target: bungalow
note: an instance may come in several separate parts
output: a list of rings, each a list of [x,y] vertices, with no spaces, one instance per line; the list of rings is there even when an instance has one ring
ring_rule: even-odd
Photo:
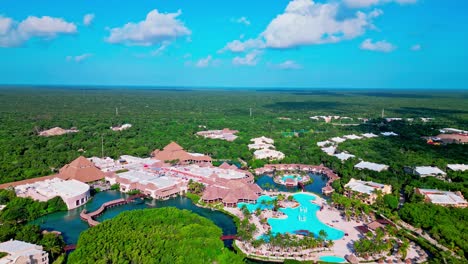
[[[447,168],[451,169],[453,171],[464,171],[468,170],[468,165],[464,164],[447,164]]]
[[[363,161],[362,161],[354,166],[354,168],[361,170],[364,169],[371,170],[375,171],[380,172],[384,170],[387,170],[389,166],[387,165],[375,163]]]
[[[432,189],[422,189],[416,188],[415,191],[417,193],[424,196],[425,201],[435,204],[443,206],[447,206],[463,208],[468,207],[468,202],[464,198],[460,191],[456,191],[458,192],[443,191]]]
[[[164,147],[163,150],[156,149],[156,150],[152,152],[152,158],[162,161],[174,161],[180,164],[204,163],[211,163],[211,157],[202,154],[196,153],[190,153],[184,150],[181,146],[174,142],[171,143]]]
[[[438,168],[439,167],[425,166],[417,166],[419,167],[415,167],[413,171],[415,175],[417,175],[421,177],[426,177],[430,176],[440,178],[444,178],[446,175],[446,173]]]
[[[379,191],[383,194],[390,194],[392,189],[391,185],[386,185],[373,182],[369,181],[365,181],[357,180],[353,178],[351,178],[351,179],[345,186],[345,188],[349,189],[350,191],[346,191],[346,195],[351,195],[350,190],[352,192],[362,193],[361,194],[366,194],[366,197],[364,197],[364,202],[370,204],[374,203],[377,197],[377,193],[375,192]]]

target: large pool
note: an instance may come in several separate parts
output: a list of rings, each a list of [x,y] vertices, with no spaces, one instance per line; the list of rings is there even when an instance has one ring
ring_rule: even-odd
[[[336,256],[323,256],[318,259],[321,261],[331,263],[343,263],[347,261],[344,258]]]
[[[317,199],[314,195],[306,193],[297,193],[293,195],[294,199],[301,205],[295,208],[280,208],[279,210],[288,216],[282,219],[274,218],[270,218],[267,220],[272,229],[272,233],[282,233],[280,234],[288,233],[293,234],[299,230],[306,230],[318,236],[320,230],[324,230],[327,235],[327,239],[334,240],[340,239],[344,236],[344,232],[329,226],[323,223],[318,219],[316,213],[321,208],[317,205],[312,203],[311,201]],[[250,211],[253,212],[258,208],[265,209],[260,206],[262,200],[275,199],[268,196],[261,196],[258,200],[256,204],[245,204]],[[239,203],[239,209],[244,205],[243,203]]]
[[[271,202],[275,200],[276,198],[273,197],[273,198],[267,195],[263,195],[258,198],[256,203],[255,204],[247,203],[242,203],[244,202],[238,203],[238,208],[242,208],[242,207],[246,206],[250,213],[254,212],[258,209],[262,210],[269,209],[273,209],[274,205]]]

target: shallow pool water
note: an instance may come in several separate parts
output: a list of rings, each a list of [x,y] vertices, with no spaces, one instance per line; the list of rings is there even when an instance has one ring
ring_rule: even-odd
[[[276,218],[270,218],[267,220],[272,229],[272,233],[282,233],[280,234],[288,233],[293,234],[300,230],[306,230],[318,237],[320,230],[324,230],[327,234],[326,239],[335,240],[341,239],[344,235],[344,232],[323,223],[317,218],[317,212],[320,208],[319,206],[311,202],[317,198],[313,195],[308,193],[297,193],[292,196],[301,205],[295,208],[280,208],[279,210],[288,216],[282,219]],[[239,203],[237,207],[242,208],[245,204],[250,212],[254,212],[258,207],[263,210],[269,208],[262,205],[262,201],[270,201],[274,199],[266,195],[259,197],[256,204]],[[270,210],[273,207],[269,207]]]
[[[336,256],[323,256],[318,259],[321,261],[332,263],[343,263],[347,261],[344,258]]]
[[[299,176],[290,175],[286,175],[282,177],[282,179],[284,182],[288,179],[297,179],[295,180],[299,181],[303,178]]]
[[[254,204],[248,203],[244,203],[242,202],[237,205],[240,209],[245,206],[246,206],[249,211],[249,212],[253,213],[254,212],[258,209],[262,210],[269,209],[273,209],[274,205],[270,202],[276,199],[275,197],[271,197],[267,195],[263,195],[258,198],[256,203]]]

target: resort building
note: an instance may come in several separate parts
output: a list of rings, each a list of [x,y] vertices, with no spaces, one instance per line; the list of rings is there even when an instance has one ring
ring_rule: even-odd
[[[18,197],[29,197],[35,200],[44,202],[56,197],[61,197],[69,210],[76,208],[86,203],[90,197],[90,187],[86,184],[76,180],[63,180],[59,178],[53,178],[28,184],[20,185],[15,187],[15,192]]]
[[[87,159],[94,164],[97,168],[103,171],[107,169],[109,169],[115,167],[117,163],[115,160],[109,157],[103,158],[96,157],[92,157]]]
[[[130,124],[124,124],[120,126],[110,127],[111,130],[116,131],[121,131],[126,130],[132,127],[132,125]]]
[[[284,153],[281,152],[276,150],[268,149],[259,149],[261,150],[256,150],[254,153],[255,158],[258,159],[279,160],[281,160],[285,157]]]
[[[370,204],[374,203],[377,197],[378,197],[377,192],[378,191],[379,191],[383,194],[381,195],[390,194],[392,189],[390,185],[386,185],[368,181],[363,181],[352,178],[351,179],[345,186],[345,188],[349,188],[351,192],[355,192],[360,193],[365,195],[366,196],[362,197],[366,203]],[[348,191],[345,191],[347,196],[352,194]]]
[[[384,119],[388,122],[397,121],[401,121],[404,119],[402,118],[386,118]]]
[[[273,139],[262,136],[260,137],[251,139],[251,141],[257,144],[258,143],[274,144],[274,140]]]
[[[353,167],[360,170],[365,169],[380,172],[388,169],[389,166],[387,165],[375,163],[363,161],[360,162]]]
[[[0,264],[27,264],[31,263],[38,264],[49,264],[48,252],[44,251],[42,246],[37,245],[17,240],[11,240],[4,242],[0,243],[0,252],[6,253],[6,256],[0,258]]]
[[[380,133],[384,136],[397,136],[399,135],[391,131],[389,132],[382,132]]]
[[[354,140],[358,139],[362,139],[362,137],[360,136],[356,136],[358,135],[350,134],[352,135],[347,135],[343,136],[344,138]]]
[[[447,168],[448,168],[453,171],[464,171],[468,170],[468,165],[464,164],[447,164]]]
[[[181,146],[174,142],[172,142],[161,150],[158,149],[152,152],[152,157],[155,159],[166,162],[175,162],[178,164],[207,163],[211,163],[211,157],[202,154],[196,153],[190,153],[184,150]]]
[[[440,134],[435,137],[438,140],[445,144],[467,144],[468,142],[468,134],[465,134],[459,133],[457,134]]]
[[[333,141],[337,143],[341,143],[347,140],[346,139],[346,138],[337,137],[333,137],[332,139],[331,137],[331,141]]]
[[[326,146],[335,144],[336,143],[328,140],[324,141],[321,141],[316,143],[318,147],[324,147]]]
[[[215,130],[201,131],[196,133],[196,135],[202,136],[206,138],[217,139],[219,139],[229,141],[234,141],[237,137],[238,136],[234,135],[240,131],[234,130],[230,130],[229,128],[225,128],[222,130]]]
[[[378,137],[378,135],[371,133],[366,133],[362,134],[363,137],[368,138],[373,138]]]
[[[467,134],[468,136],[468,131],[452,128],[444,128],[440,130],[442,134],[443,133],[447,133],[462,134]]]
[[[413,171],[415,175],[417,175],[421,177],[426,177],[430,176],[434,177],[443,178],[446,176],[446,173],[438,168],[439,167],[425,166],[417,166],[419,167],[415,167]]]
[[[106,180],[111,184],[116,184],[117,182],[120,186],[120,191],[123,192],[138,190],[142,193],[156,199],[165,199],[177,194],[181,194],[187,190],[187,184],[188,180],[177,177],[172,177],[169,175],[141,170],[143,171],[130,171],[117,174],[113,173],[106,176]]]
[[[59,177],[62,179],[69,180],[74,179],[85,183],[94,182],[100,180],[104,178],[104,173],[100,170],[90,161],[84,157],[82,155],[70,163],[62,167],[59,171]]]
[[[337,146],[328,146],[330,147],[321,148],[322,151],[329,155],[333,155],[335,152],[337,148],[335,147]]]
[[[237,206],[237,203],[242,202],[255,203],[261,194],[262,190],[257,184],[252,183],[248,183],[241,181],[229,180],[225,180],[213,185],[207,186],[201,199],[205,202],[209,203],[218,202],[222,202],[224,206],[233,207]]]
[[[455,207],[464,208],[468,206],[468,202],[464,198],[460,191],[457,192],[443,191],[432,189],[422,189],[416,188],[416,193],[424,196],[425,201],[435,204],[443,206],[448,206]]]
[[[275,146],[271,144],[260,142],[262,143],[257,143],[249,144],[248,146],[249,150],[253,149],[257,150],[264,149],[275,149]]]
[[[56,136],[63,135],[69,133],[76,133],[80,131],[75,128],[68,129],[64,129],[59,127],[55,127],[48,130],[43,131],[39,133],[39,136],[49,137],[50,136]]]
[[[350,154],[343,152],[341,153],[332,155],[334,156],[341,160],[343,162],[351,158],[353,158],[356,156],[351,154]]]

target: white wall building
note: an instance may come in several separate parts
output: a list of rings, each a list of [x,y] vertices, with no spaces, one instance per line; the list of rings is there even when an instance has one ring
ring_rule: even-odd
[[[378,137],[378,135],[371,133],[366,133],[362,134],[363,137],[368,138],[373,138]]]
[[[384,170],[387,170],[389,166],[387,165],[375,163],[365,161],[361,161],[361,162],[355,165],[354,168],[359,169],[365,169],[380,172]]]
[[[468,165],[464,164],[447,164],[447,168],[451,169],[453,171],[464,171],[468,170]]]
[[[350,154],[342,152],[342,153],[332,155],[334,156],[341,160],[341,161],[345,161],[351,158],[355,157],[355,155]]]
[[[17,197],[29,197],[35,200],[42,201],[47,201],[58,196],[65,202],[69,210],[76,208],[86,203],[90,197],[90,189],[88,184],[75,180],[63,180],[59,178],[53,178],[47,180],[16,186],[15,190]]]
[[[256,150],[254,153],[255,158],[258,159],[281,160],[285,157],[284,153],[281,152],[276,150],[266,149],[259,149],[261,150]]]
[[[27,264],[31,263],[38,264],[49,264],[48,252],[44,251],[42,246],[37,245],[21,241],[15,240],[11,240],[1,243],[0,244],[0,251],[8,254],[0,260],[0,264],[11,264],[15,263],[22,264]]]
[[[446,173],[438,168],[439,167],[425,166],[419,166],[414,168],[414,173],[419,176],[422,177],[435,176],[446,176]]]
[[[426,201],[435,204],[443,206],[448,206],[459,207],[463,208],[468,206],[468,202],[466,201],[461,193],[462,192],[455,192],[443,191],[432,189],[418,189],[417,187],[416,192],[417,193],[424,196],[425,200]]]

